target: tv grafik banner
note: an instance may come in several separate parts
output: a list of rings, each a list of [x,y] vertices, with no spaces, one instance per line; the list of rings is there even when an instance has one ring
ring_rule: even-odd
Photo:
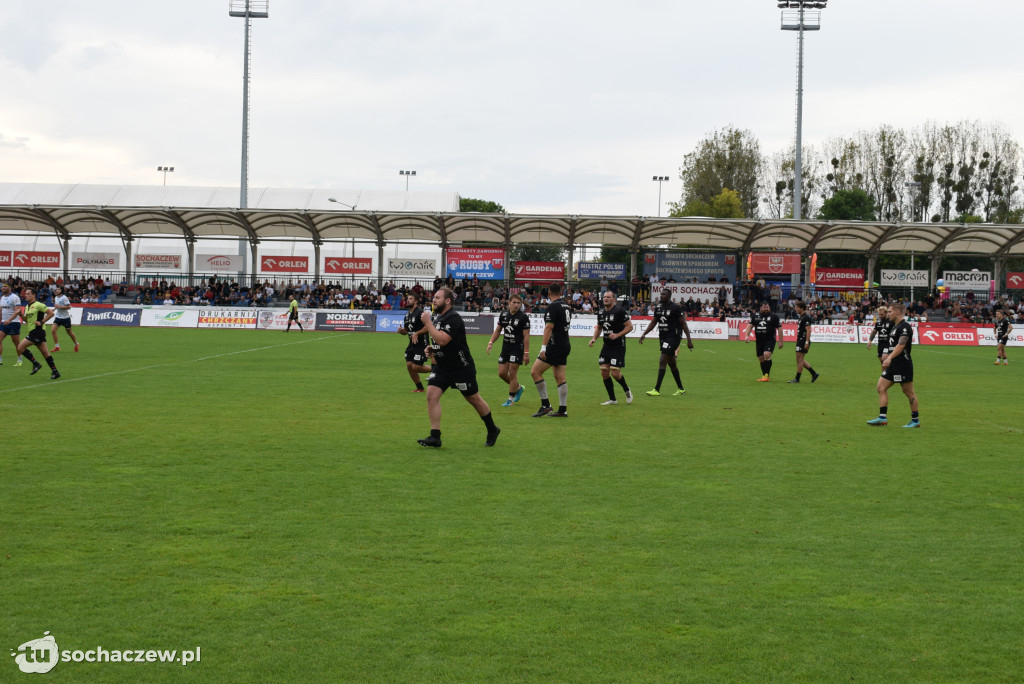
[[[448,248],[446,255],[446,274],[458,278],[471,278],[475,276],[481,279],[504,279],[505,269],[505,251],[500,248]]]
[[[182,258],[180,254],[134,254],[135,270],[154,271],[180,270]]]
[[[284,330],[288,328],[288,309],[259,309],[257,328],[265,330]],[[298,319],[304,330],[314,330],[316,326],[316,313],[312,311],[299,309]],[[292,330],[298,331],[298,327],[293,323],[291,327]]]
[[[215,308],[211,309],[200,309],[198,316],[197,328],[206,328],[252,329],[256,327],[258,316],[258,309],[252,308],[238,308],[234,309]]]
[[[598,280],[602,278],[607,278],[610,280],[625,280],[627,276],[627,264],[621,263],[582,262],[578,264],[578,278]]]
[[[882,287],[928,287],[930,284],[930,274],[928,270],[912,270],[890,269],[882,269],[879,282]]]
[[[433,278],[437,272],[436,267],[437,263],[435,259],[420,259],[416,260],[388,258],[388,274],[400,277],[428,277]]]
[[[643,272],[645,276],[656,275],[661,278],[671,276],[676,279],[690,279],[695,278],[705,283],[709,277],[713,276],[719,281],[723,276],[731,282],[735,281],[737,259],[735,254],[714,252],[656,252],[645,254]]]

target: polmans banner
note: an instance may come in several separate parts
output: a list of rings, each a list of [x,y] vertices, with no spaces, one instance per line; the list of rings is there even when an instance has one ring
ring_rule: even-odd
[[[437,272],[435,259],[406,259],[388,258],[388,274],[402,277],[428,277],[433,278]]]
[[[610,280],[625,280],[627,272],[627,265],[622,263],[579,262],[578,267],[578,279],[593,279],[598,280],[606,276]]]
[[[356,258],[331,257],[325,258],[324,265],[324,274],[363,274],[367,275],[372,273],[373,262],[372,258]]]
[[[262,272],[283,273],[308,273],[309,267],[309,257],[305,256],[261,256],[260,269]]]
[[[818,289],[835,290],[842,290],[863,289],[865,280],[865,271],[861,269],[839,268],[829,268],[817,267],[814,284]]]
[[[645,276],[672,277],[678,279],[687,279],[696,278],[702,282],[713,276],[718,280],[726,277],[731,282],[736,278],[736,255],[731,253],[709,252],[656,252],[645,254],[643,272]]]
[[[928,287],[930,284],[930,274],[928,270],[912,270],[890,269],[881,269],[880,284],[884,287]]]
[[[86,269],[120,269],[121,255],[116,253],[82,252],[73,255],[70,266],[71,268]]]
[[[791,252],[780,252],[770,253],[750,253],[750,265],[754,274],[767,275],[799,274],[801,270],[801,257],[799,253]],[[823,269],[818,268],[819,272]]]
[[[515,280],[520,282],[543,281],[562,281],[565,277],[565,266],[564,262],[554,262],[518,261],[514,263]]]
[[[468,278],[477,277],[481,279],[504,279],[505,271],[505,251],[500,248],[448,248],[446,255],[446,275],[450,275],[456,278]]]

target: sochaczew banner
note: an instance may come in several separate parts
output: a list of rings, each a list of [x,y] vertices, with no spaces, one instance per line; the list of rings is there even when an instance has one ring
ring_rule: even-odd
[[[181,255],[173,254],[135,254],[134,258],[136,270],[156,271],[177,270],[181,270]]]
[[[651,298],[655,303],[659,300],[662,289],[667,289],[671,291],[673,301],[684,303],[691,297],[696,301],[704,302],[706,300],[717,301],[719,289],[725,286],[727,301],[732,301],[733,287],[730,283],[706,283],[702,284],[672,283],[666,283],[665,285],[657,284],[651,285]]]
[[[755,274],[768,275],[797,274],[801,272],[801,254],[781,252],[779,253],[750,253],[750,260],[751,269]]]
[[[477,277],[481,279],[504,279],[505,250],[501,248],[449,248],[446,253],[446,261],[445,265],[447,274],[457,279]]]

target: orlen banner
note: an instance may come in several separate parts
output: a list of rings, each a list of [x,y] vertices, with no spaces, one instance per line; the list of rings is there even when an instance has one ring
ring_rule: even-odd
[[[505,253],[502,248],[448,248],[446,256],[446,274],[458,278],[471,278],[475,276],[481,279],[504,279]]]
[[[256,327],[258,310],[253,308],[225,309],[200,309],[197,327],[202,328],[218,328],[251,329]]]
[[[1009,272],[1006,276],[1006,289],[1024,289],[1024,273],[1020,272]],[[2,253],[0,253],[0,258],[2,258]]]
[[[120,269],[121,255],[118,253],[83,252],[74,254],[71,260],[70,268],[83,269]]]
[[[925,328],[919,328],[919,338],[921,344],[936,345],[949,345],[978,346],[977,330],[973,328],[950,327],[929,325]]]
[[[865,271],[861,269],[839,268],[826,268],[818,267],[816,271],[814,284],[816,288],[821,289],[841,290],[862,289],[865,281]]]
[[[326,313],[316,313],[316,326],[318,330],[339,331],[375,331],[375,317],[373,313],[351,311],[350,312]]]
[[[261,256],[260,269],[263,272],[286,273],[308,273],[309,267],[309,257],[305,256]]]
[[[672,299],[677,302],[685,302],[691,297],[702,302],[706,300],[717,301],[719,289],[725,286],[727,301],[732,301],[733,287],[730,283],[707,283],[703,284],[667,283],[665,285],[657,284],[651,285],[651,293],[652,301],[658,301],[662,289],[669,289],[672,293]]]
[[[324,260],[324,274],[363,274],[368,275],[372,273],[373,263],[373,258],[359,258],[329,257]]]
[[[9,268],[11,265],[11,251],[0,251],[0,268]]]
[[[788,274],[797,274],[801,272],[801,257],[799,253],[750,253],[751,268],[755,274],[773,275]]]
[[[55,252],[21,251],[16,250],[12,252],[11,266],[14,268],[59,268],[61,264],[61,252]]]
[[[946,287],[953,290],[989,290],[992,276],[991,272],[970,271],[943,271],[943,277]]]
[[[516,281],[562,281],[565,277],[565,264],[562,262],[552,262],[518,261],[514,263],[515,277]]]
[[[194,261],[194,270],[198,272],[226,272],[241,273],[243,266],[243,256],[236,254],[231,255],[219,254],[195,254]]]
[[[170,270],[181,270],[181,255],[171,254],[135,254],[135,268],[138,270],[155,270],[159,271]]]
[[[881,276],[880,285],[884,287],[928,287],[930,283],[930,274],[928,270],[911,270],[889,269],[881,269]]]
[[[437,272],[435,259],[406,259],[388,258],[388,272],[390,275],[410,277],[433,277]]]

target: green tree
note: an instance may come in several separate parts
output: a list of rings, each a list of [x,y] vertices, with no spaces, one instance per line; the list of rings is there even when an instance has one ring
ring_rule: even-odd
[[[760,198],[759,172],[763,163],[759,143],[750,131],[728,128],[715,131],[699,143],[696,149],[685,156],[680,171],[680,177],[683,182],[683,192],[679,203],[670,203],[673,215],[694,215],[681,213],[691,202],[703,202],[709,204],[726,188],[732,188],[738,193],[743,217],[753,218],[757,216]]]
[[[874,199],[868,193],[861,189],[839,190],[824,202],[817,218],[824,220],[851,220],[874,221],[875,217]]]
[[[466,212],[495,213],[506,213],[505,208],[500,204],[492,201],[470,198],[460,198],[460,203],[459,212]]]
[[[706,202],[699,199],[692,199],[681,207],[675,205],[670,215],[675,217],[694,216],[702,216],[714,218],[733,219],[745,218],[744,208],[739,193],[725,187],[722,191]]]
[[[513,244],[508,251],[508,259],[510,262],[523,261],[560,261],[564,262],[566,257],[566,252],[563,247],[555,245],[537,245]]]

